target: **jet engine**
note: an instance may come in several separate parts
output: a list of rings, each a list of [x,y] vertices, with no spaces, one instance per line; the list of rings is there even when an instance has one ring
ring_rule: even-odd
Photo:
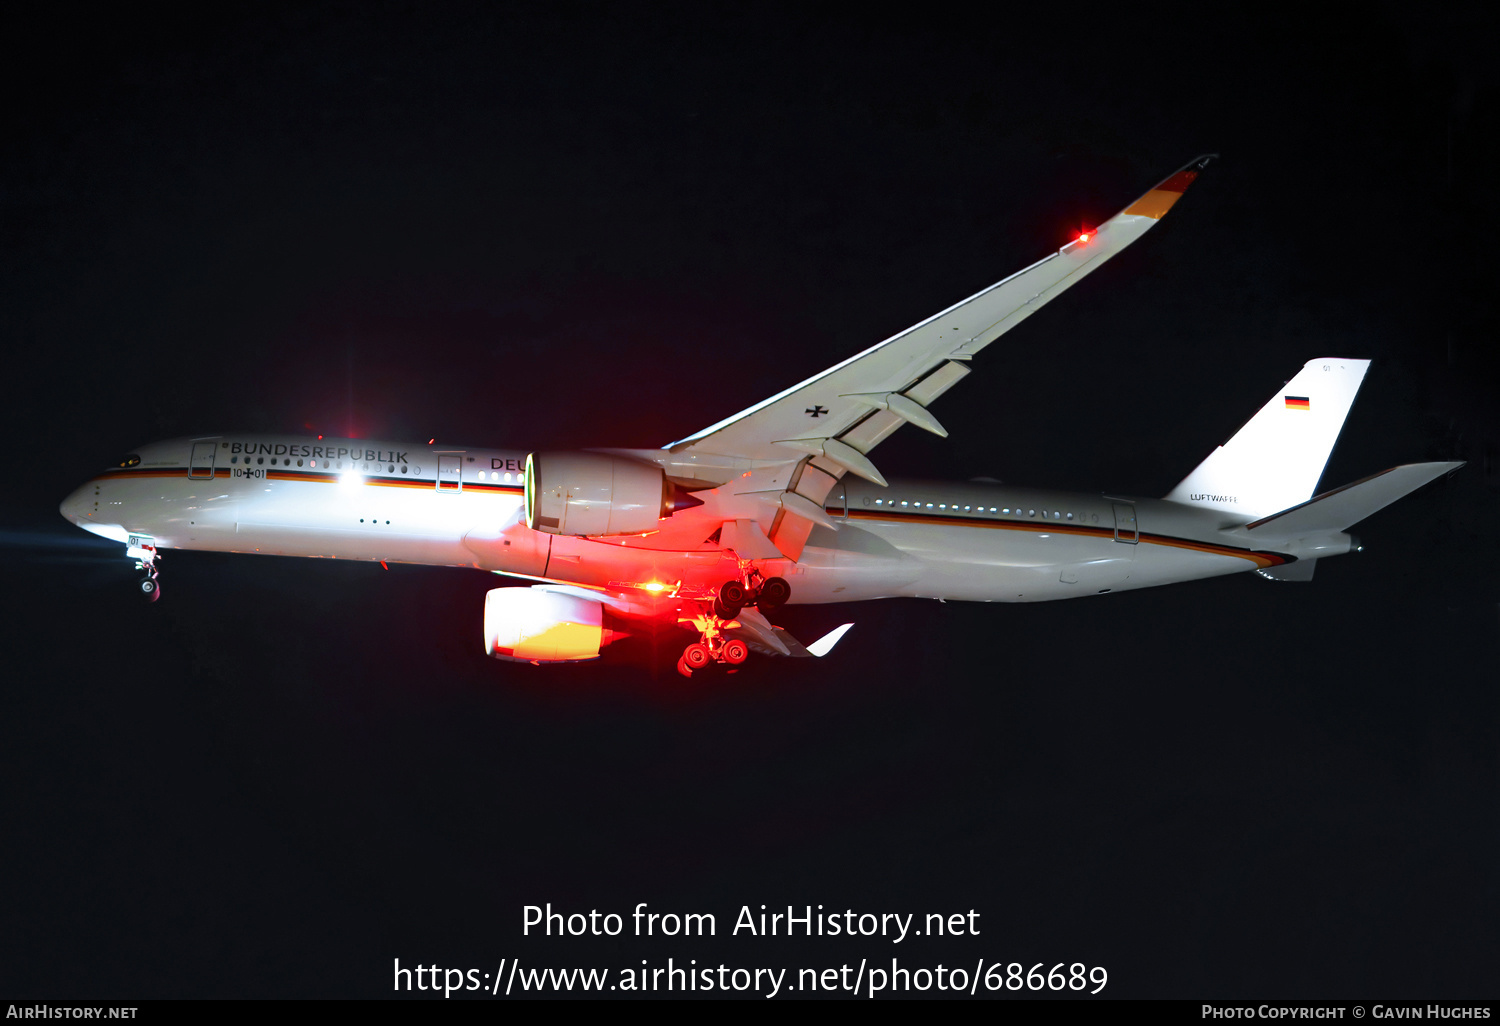
[[[702,504],[669,482],[662,468],[611,455],[581,452],[529,453],[525,468],[525,503],[527,527],[553,535],[598,536],[643,533],[657,529],[658,521],[681,509]]]
[[[597,658],[602,647],[625,635],[605,626],[605,609],[601,602],[541,586],[502,588],[489,591],[486,598],[484,618],[484,637],[486,654],[502,660],[542,663],[582,661]]]

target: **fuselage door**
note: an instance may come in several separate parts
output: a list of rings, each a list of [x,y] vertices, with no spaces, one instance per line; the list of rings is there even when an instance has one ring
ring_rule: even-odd
[[[1134,505],[1130,503],[1114,502],[1113,507],[1115,522],[1115,541],[1128,544],[1136,544],[1138,540],[1138,530]]]
[[[214,475],[214,466],[217,444],[213,442],[200,442],[193,443],[188,477],[192,479],[212,479]]]
[[[461,473],[461,457],[457,455],[439,455],[436,479],[436,487],[439,492],[459,492],[462,486]]]

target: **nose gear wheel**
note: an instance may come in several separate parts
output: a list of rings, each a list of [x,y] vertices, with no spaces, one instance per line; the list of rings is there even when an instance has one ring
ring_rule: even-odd
[[[138,582],[138,591],[147,602],[157,602],[160,596],[159,572],[156,563],[158,556],[154,543],[148,538],[132,535],[128,543],[127,555],[135,558],[135,570],[144,572],[144,576]]]

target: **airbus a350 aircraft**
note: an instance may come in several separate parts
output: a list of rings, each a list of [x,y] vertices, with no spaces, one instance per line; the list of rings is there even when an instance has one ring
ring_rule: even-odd
[[[126,545],[148,599],[159,598],[158,563],[163,549],[194,549],[469,567],[539,582],[489,591],[483,615],[484,651],[495,658],[540,663],[588,660],[622,635],[667,621],[696,634],[677,663],[686,676],[716,664],[739,665],[752,650],[769,655],[826,655],[849,625],[806,647],[766,618],[785,603],[837,603],[900,596],[991,602],[1027,602],[1099,595],[1250,570],[1279,581],[1308,581],[1320,559],[1360,549],[1347,528],[1462,462],[1405,464],[1314,497],[1321,474],[1367,368],[1367,360],[1325,356],[1308,361],[1229,441],[1214,451],[1164,498],[1068,493],[1000,484],[887,481],[869,454],[905,424],[946,437],[930,407],[970,372],[970,358],[1148,231],[1175,204],[1213,155],[1193,160],[1103,224],[1023,270],[832,368],[662,449],[539,452],[255,434],[215,435],[150,443],[85,483],[61,504],[63,516],[86,530]]]

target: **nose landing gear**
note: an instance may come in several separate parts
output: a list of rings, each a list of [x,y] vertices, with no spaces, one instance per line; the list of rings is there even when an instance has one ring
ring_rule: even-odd
[[[136,535],[130,535],[127,542],[127,557],[135,559],[135,569],[145,573],[138,583],[139,592],[147,602],[157,602],[160,597],[159,573],[156,563],[158,556],[153,538]]]

